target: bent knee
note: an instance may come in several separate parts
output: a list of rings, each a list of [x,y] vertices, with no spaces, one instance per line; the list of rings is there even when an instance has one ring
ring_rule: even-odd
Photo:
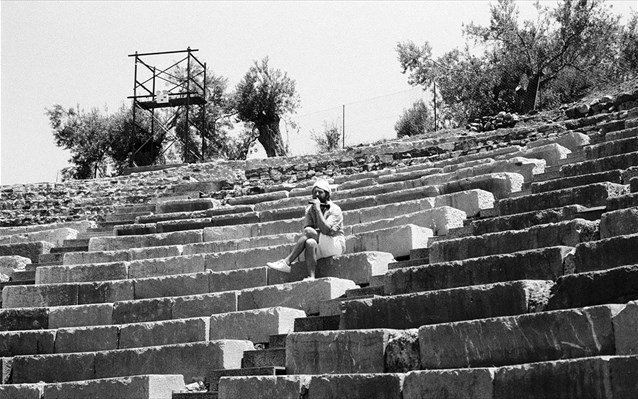
[[[319,245],[318,244],[316,240],[312,238],[308,238],[305,242],[307,247],[315,248]]]
[[[305,236],[309,238],[316,239],[318,235],[317,231],[314,228],[310,227],[305,227],[303,232]]]

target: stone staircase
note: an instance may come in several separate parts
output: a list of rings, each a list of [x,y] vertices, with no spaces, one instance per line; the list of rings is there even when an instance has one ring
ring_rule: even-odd
[[[332,175],[333,197],[344,211],[348,249],[343,256],[318,261],[316,280],[305,281],[305,265],[297,262],[289,275],[266,268],[265,263],[285,256],[299,233],[312,179],[281,183],[269,181],[277,174],[307,172],[313,159],[286,160],[285,167],[262,162],[245,171],[255,188],[230,193],[202,180],[181,189],[214,188],[227,197],[190,198],[149,185],[156,202],[115,205],[100,224],[51,225],[0,229],[0,266],[14,279],[3,285],[0,318],[1,398],[343,398],[625,398],[638,398],[638,172],[638,109],[521,130],[495,131],[470,140],[405,142],[363,154],[349,165],[377,162],[377,171],[353,167],[344,175]],[[269,183],[259,190],[255,173]],[[320,171],[329,170],[330,164],[315,164]],[[345,171],[346,159],[334,161]],[[406,153],[419,155],[405,163]]]

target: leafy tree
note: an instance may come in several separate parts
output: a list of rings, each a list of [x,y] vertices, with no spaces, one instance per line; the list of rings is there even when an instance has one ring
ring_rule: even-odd
[[[320,153],[326,152],[330,152],[338,150],[341,148],[342,131],[334,122],[329,124],[325,120],[323,123],[323,132],[319,134],[312,130],[311,131],[311,138],[315,141],[317,148]]]
[[[407,136],[412,136],[425,133],[428,131],[434,130],[434,122],[432,113],[424,101],[421,99],[412,104],[411,108],[404,109],[403,113],[397,122],[394,127],[398,137]]]
[[[238,118],[243,121],[252,123],[258,134],[257,138],[264,148],[269,157],[286,155],[286,150],[282,138],[279,125],[281,120],[286,114],[293,113],[298,106],[299,102],[295,87],[295,81],[279,69],[273,69],[268,66],[268,56],[260,62],[256,61],[237,85],[234,100],[234,106],[238,113]]]

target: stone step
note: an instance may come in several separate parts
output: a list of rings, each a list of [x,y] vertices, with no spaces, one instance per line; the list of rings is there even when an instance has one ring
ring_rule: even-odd
[[[59,253],[49,253],[41,254],[39,257],[38,265],[49,264],[61,264],[65,255],[65,253],[57,252]]]
[[[231,368],[238,368],[245,351],[252,350],[253,346],[250,341],[228,340],[213,341],[130,349],[126,349],[68,354],[33,355],[15,356],[10,361],[10,383],[15,384],[40,382],[64,382],[149,374],[181,374],[186,381],[202,379],[208,369]]]
[[[572,272],[566,264],[566,259],[573,249],[572,247],[558,246],[489,256],[480,257],[464,260],[403,267],[391,270],[385,275],[384,290],[382,295],[393,295],[477,285],[528,279],[533,280],[555,280],[560,276]]]
[[[398,269],[400,268],[416,266],[427,265],[429,262],[429,258],[418,258],[414,259],[410,259],[401,261],[392,262],[388,264],[388,270]]]
[[[171,399],[173,391],[183,390],[185,388],[184,377],[178,374],[151,374],[123,377],[105,378],[90,380],[61,383],[39,384],[0,385],[0,398],[30,399],[53,398],[81,398],[104,399],[118,398],[143,399]]]
[[[135,223],[137,217],[141,216],[145,216],[151,214],[151,212],[139,212],[117,213],[109,214],[105,216],[104,223],[111,225],[115,223],[119,224],[130,223]]]
[[[363,297],[367,297],[377,295],[384,295],[383,285],[378,286],[369,286],[348,290],[346,293],[346,297],[351,299]]]
[[[638,233],[638,207],[629,208],[605,212],[601,215],[600,226],[600,235],[601,239],[611,238],[612,237],[631,234]]]
[[[398,328],[402,329],[418,327],[423,325],[481,318],[513,315],[538,311],[545,306],[553,282],[542,280],[521,280],[432,291],[345,301],[341,305],[341,329],[389,328]]]
[[[243,368],[270,367],[285,367],[286,359],[286,349],[280,348],[276,348],[274,349],[248,350],[244,351],[244,356],[241,363]]]
[[[27,283],[35,282],[35,278],[36,274],[35,270],[24,270],[22,271],[14,271],[11,275],[11,280],[16,282],[20,282]]]
[[[32,263],[37,263],[39,260],[39,256],[46,253],[49,253],[54,246],[52,243],[45,241],[38,241],[32,242],[6,244],[0,244],[0,256],[21,256],[30,259]]]
[[[499,399],[521,398],[528,399],[558,399],[581,398],[585,392],[588,398],[632,398],[638,388],[638,356],[598,356],[585,358],[532,363],[510,366],[483,368],[467,368],[443,370],[422,370],[390,374],[382,372],[373,373],[267,376],[223,377],[219,384],[219,399],[226,399],[244,397],[254,397],[258,393],[264,397],[293,398],[303,397],[333,399],[345,397],[355,399],[379,398],[408,399],[428,398]]]
[[[561,176],[566,177],[596,173],[617,169],[626,169],[630,167],[638,165],[638,151],[623,154],[610,156],[591,160],[562,166],[560,170]]]
[[[498,201],[497,205],[500,215],[508,215],[545,209],[562,207],[570,205],[580,205],[589,207],[604,206],[608,198],[622,195],[629,192],[628,186],[613,183],[603,182],[569,188],[524,196],[516,198],[509,198]]]
[[[510,230],[501,232],[484,234],[480,236],[473,236],[437,241],[430,245],[430,263],[434,263],[480,257],[554,246],[568,246],[573,247],[582,242],[598,239],[598,222],[581,219],[574,219],[569,221],[539,225],[520,230]]]
[[[116,293],[99,291],[99,287],[91,287],[99,293],[93,298],[85,294],[78,295],[79,300],[85,301],[92,300],[88,304],[60,306],[12,308],[8,306],[0,310],[0,329],[5,331],[120,324],[135,323],[207,316],[214,314],[274,307],[280,306],[303,310],[308,314],[319,314],[319,303],[340,297],[345,294],[345,290],[356,287],[352,281],[334,278],[322,278],[317,280],[278,284],[264,287],[248,288],[237,291],[228,291],[204,294],[132,300],[121,300]]]
[[[268,343],[271,335],[286,334],[293,331],[299,319],[306,317],[305,311],[291,308],[276,306],[278,307],[267,308],[225,313],[215,314],[210,317],[210,328],[209,339],[229,339],[248,340],[254,343]]]
[[[58,253],[77,252],[84,252],[89,250],[89,249],[88,245],[79,245],[77,246],[69,246],[57,247],[51,248],[51,253]]]
[[[162,201],[156,204],[156,212],[159,213],[184,212],[188,212],[211,209],[219,205],[213,198],[196,198],[194,199],[184,199],[168,200]]]
[[[613,141],[617,140],[630,138],[638,136],[638,127],[634,126],[634,127],[627,128],[607,133],[605,136],[605,141]]]
[[[614,329],[615,317],[624,309],[626,305],[602,305],[600,306],[538,313],[423,326],[418,329],[418,344],[419,352],[413,355],[420,358],[420,369],[446,369],[502,366],[565,359],[617,354],[615,342],[625,340],[630,337],[616,336],[620,333]]]
[[[114,214],[140,213],[147,213],[156,212],[156,204],[140,204],[136,205],[116,206],[114,210]]]
[[[531,182],[531,190],[533,194],[570,188],[597,183],[606,182],[618,184],[622,184],[623,182],[622,170],[618,169],[602,172],[575,176],[564,178],[556,177],[555,179],[536,182]]]
[[[584,148],[586,154],[586,158],[590,160],[613,156],[616,155],[624,154],[638,151],[638,137],[631,137],[627,138],[608,141],[598,144],[588,146]]]
[[[285,348],[285,346],[286,338],[288,334],[277,334],[269,336],[269,340],[268,347],[271,348]]]
[[[44,230],[20,233],[9,235],[0,236],[0,244],[12,244],[34,242],[42,241],[49,242],[57,246],[62,246],[64,241],[68,239],[74,239],[77,237],[78,231],[74,229],[66,227],[56,228],[48,230]]]
[[[579,273],[562,276],[557,280],[547,304],[547,309],[551,310],[598,305],[612,303],[625,303],[638,299],[638,265],[621,266],[604,270]]]
[[[638,193],[633,192],[631,193],[615,197],[608,198],[606,205],[607,210],[610,211],[627,208],[638,206]]]
[[[91,238],[89,242],[89,251],[106,251],[127,249],[145,247],[161,246],[182,245],[202,242],[203,233],[202,230],[191,230],[189,231],[184,231],[168,233],[152,234],[136,236],[100,237]]]
[[[318,331],[331,330],[339,330],[339,315],[331,315],[329,316],[315,316],[303,317],[295,319],[294,326],[294,332]]]
[[[212,370],[208,372],[205,379],[205,383],[209,391],[218,391],[219,380],[223,377],[252,376],[266,376],[285,375],[286,371],[284,367],[276,366],[269,366],[267,367],[255,367],[251,368],[229,369]]]
[[[577,273],[601,270],[626,265],[638,264],[638,234],[627,234],[601,240],[586,242],[576,245],[574,255],[573,264],[574,272]]]

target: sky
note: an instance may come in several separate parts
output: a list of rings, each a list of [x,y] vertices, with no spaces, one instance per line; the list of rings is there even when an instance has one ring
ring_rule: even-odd
[[[96,107],[111,112],[123,105],[130,106],[134,76],[132,53],[193,49],[199,50],[195,55],[218,75],[226,77],[232,90],[254,61],[269,56],[270,66],[284,70],[295,81],[302,105],[292,119],[299,124],[299,132],[281,127],[293,154],[313,153],[315,149],[309,131],[321,132],[322,122],[342,124],[342,110],[345,106],[346,146],[397,136],[392,127],[403,110],[428,93],[410,86],[397,61],[396,43],[411,40],[418,44],[429,41],[435,57],[464,44],[461,24],[473,22],[487,26],[489,20],[489,1],[355,1],[288,1],[241,2],[141,1],[2,1],[0,5],[1,33],[0,62],[1,66],[0,93],[0,184],[55,182],[62,168],[68,166],[69,152],[55,146],[45,109],[59,103],[66,108],[78,106],[86,110]],[[620,15],[636,10],[636,0],[609,1]],[[532,1],[520,1],[521,16],[532,16]],[[178,58],[157,60],[157,66],[167,66]]]

